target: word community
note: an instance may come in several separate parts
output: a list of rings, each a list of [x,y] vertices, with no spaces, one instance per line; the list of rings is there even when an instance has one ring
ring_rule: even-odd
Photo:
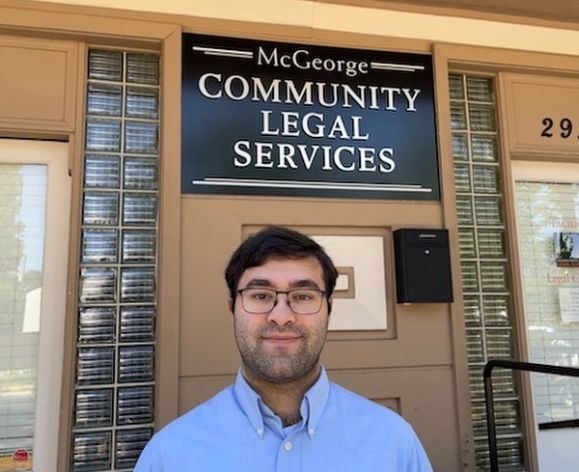
[[[252,77],[248,79],[240,75],[232,75],[225,77],[218,73],[205,73],[200,78],[198,83],[200,92],[206,97],[212,99],[219,99],[225,96],[234,101],[250,100],[256,102],[297,105],[313,105],[317,104],[327,108],[339,107],[346,108],[351,108],[355,105],[361,109],[396,111],[400,109],[410,112],[416,112],[416,100],[422,90],[387,86],[365,85],[355,85],[306,81],[298,86],[291,79],[273,79],[268,83],[264,83],[261,77]]]
[[[396,169],[393,147],[356,146],[352,143],[369,140],[371,135],[363,130],[362,116],[352,114],[327,116],[323,113],[316,112],[278,111],[263,109],[260,113],[260,136],[285,138],[275,142],[240,139],[233,144],[233,164],[235,168],[313,170],[351,172],[368,172],[391,173]],[[259,77],[246,78],[237,74],[226,76],[219,73],[207,72],[198,79],[199,90],[204,97],[213,100],[229,99],[236,102],[243,101],[274,104],[278,106],[319,106],[332,109],[384,110],[388,112],[416,112],[421,89],[368,85],[359,85],[306,81],[298,85],[291,79],[272,79],[266,83]],[[304,138],[310,143],[314,140],[326,139],[326,144],[305,144],[300,138]]]

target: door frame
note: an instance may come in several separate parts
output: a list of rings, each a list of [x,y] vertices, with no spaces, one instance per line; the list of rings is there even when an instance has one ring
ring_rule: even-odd
[[[71,180],[68,169],[68,143],[50,141],[7,139],[0,139],[0,164],[38,164],[47,166],[47,177],[45,217],[40,331],[38,349],[38,368],[33,445],[33,470],[48,472],[56,471],[58,450],[58,437],[61,414],[61,402],[67,284],[71,190]]]
[[[519,242],[519,217],[516,210],[516,183],[522,181],[565,183],[579,183],[579,163],[573,162],[530,160],[517,160],[510,161],[511,187],[513,191],[513,206],[515,210],[514,226],[515,232],[515,240]],[[525,414],[530,420],[534,427],[532,433],[534,437],[534,459],[538,471],[540,466],[539,451],[540,441],[538,425],[536,419],[535,397],[530,375],[525,377],[525,387],[528,393],[525,409]],[[531,346],[528,330],[528,321],[526,312],[524,294],[522,289],[523,273],[521,258],[518,252],[519,248],[517,247],[518,271],[517,275],[521,283],[520,299],[521,303],[521,329],[518,330],[519,336],[523,335],[525,339],[521,345],[523,350],[521,353],[523,362],[531,362],[530,352]]]

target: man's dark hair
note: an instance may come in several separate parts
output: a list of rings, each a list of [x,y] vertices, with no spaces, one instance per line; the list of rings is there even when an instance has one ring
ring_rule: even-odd
[[[225,271],[225,277],[232,300],[235,300],[239,281],[242,275],[248,268],[260,266],[271,258],[277,258],[298,260],[312,256],[316,258],[322,267],[327,298],[332,295],[335,285],[338,273],[332,261],[321,246],[310,238],[299,232],[280,226],[268,226],[245,240],[235,251],[232,255]]]

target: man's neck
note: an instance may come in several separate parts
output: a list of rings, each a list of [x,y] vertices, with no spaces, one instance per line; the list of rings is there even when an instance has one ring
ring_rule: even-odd
[[[268,381],[258,376],[250,370],[244,367],[242,371],[245,379],[250,385],[260,396],[262,400],[274,413],[280,417],[284,426],[289,426],[295,424],[301,420],[301,413],[300,409],[302,401],[306,391],[315,383],[319,376],[321,371],[321,367],[318,363],[314,368],[303,377],[290,382],[276,383]]]

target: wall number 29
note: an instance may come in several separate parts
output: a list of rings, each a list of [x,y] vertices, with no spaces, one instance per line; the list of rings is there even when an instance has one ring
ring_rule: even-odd
[[[546,117],[542,119],[543,128],[541,133],[541,137],[552,138],[554,135],[555,130],[562,138],[566,139],[571,137],[573,132],[573,124],[571,119],[567,118],[563,118],[559,121],[558,125],[558,129],[553,129],[555,124],[554,120],[550,117]],[[579,135],[577,138],[579,139]]]

